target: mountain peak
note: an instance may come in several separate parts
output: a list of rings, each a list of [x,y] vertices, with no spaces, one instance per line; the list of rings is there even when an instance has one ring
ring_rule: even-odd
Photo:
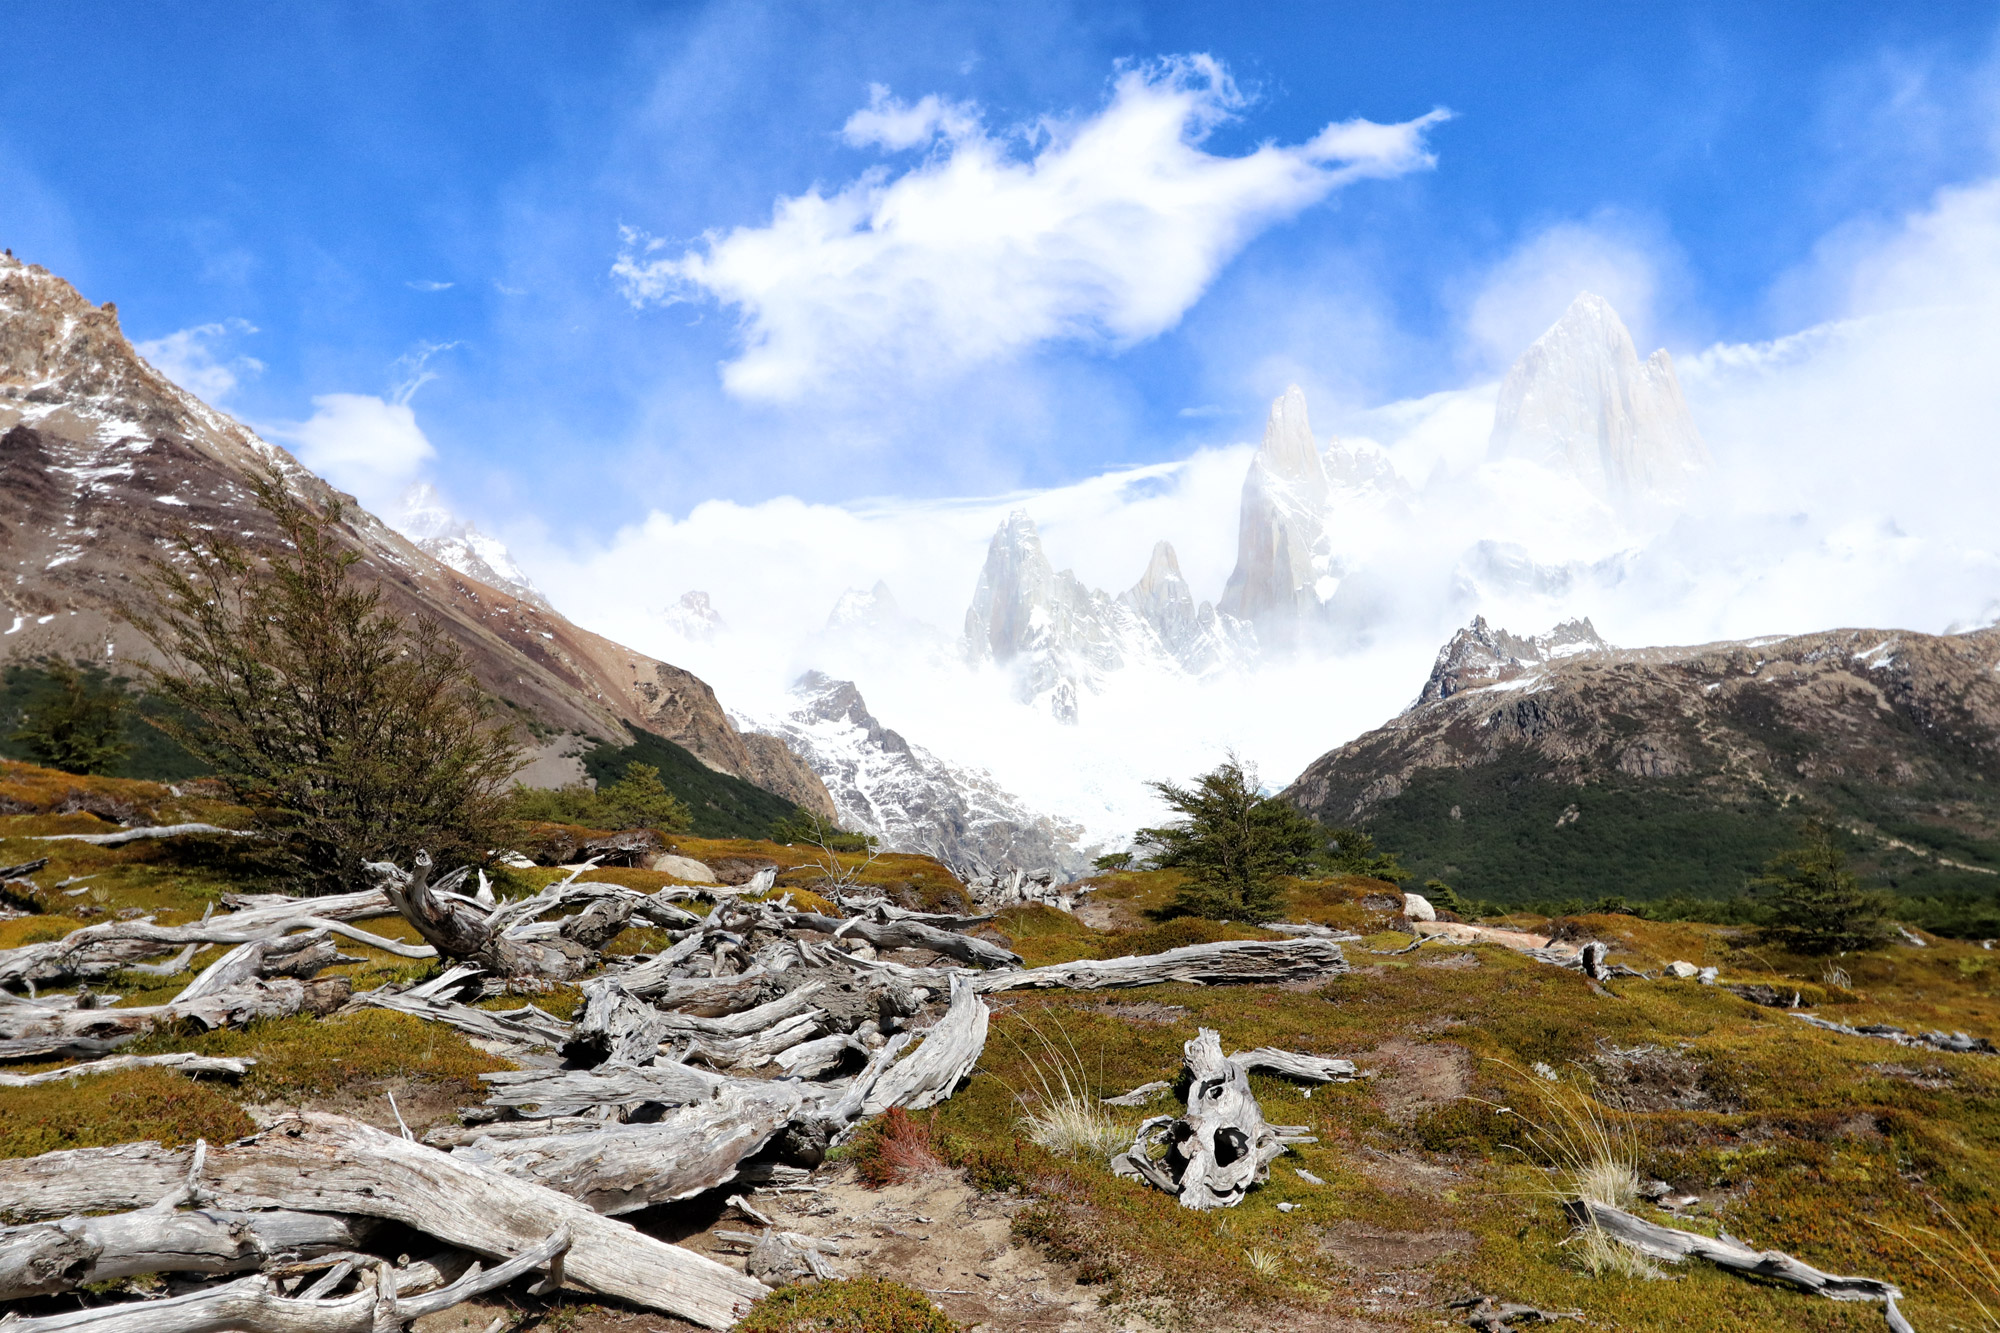
[[[1648,500],[1674,502],[1683,497],[1693,477],[1709,465],[1707,450],[1687,408],[1669,354],[1661,348],[1641,363],[1627,328],[1609,303],[1591,292],[1581,292],[1556,323],[1536,340],[1509,370],[1499,393],[1489,448],[1493,458],[1523,458],[1574,476],[1596,493],[1614,501]]]
[[[479,531],[471,522],[460,518],[447,506],[431,483],[419,482],[404,493],[394,527],[425,552],[460,574],[547,608],[551,604],[516,563],[504,543]]]
[[[1520,676],[1537,666],[1583,653],[1611,650],[1587,617],[1563,622],[1542,635],[1522,636],[1491,627],[1482,615],[1476,615],[1470,625],[1457,631],[1439,653],[1417,704],[1438,702],[1464,690],[1497,684]]]
[[[1262,442],[1246,477],[1240,507],[1238,560],[1216,609],[1233,617],[1276,629],[1282,641],[1303,612],[1316,610],[1322,601],[1318,585],[1330,572],[1325,559],[1326,528],[1330,489],[1323,459],[1313,440],[1303,391],[1293,384],[1272,403]]]

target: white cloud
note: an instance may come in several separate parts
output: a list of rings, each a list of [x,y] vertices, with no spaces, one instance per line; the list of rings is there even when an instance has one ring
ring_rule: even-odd
[[[292,446],[303,464],[338,487],[355,495],[365,507],[378,514],[390,513],[395,501],[436,454],[406,401],[391,402],[372,395],[337,393],[313,397],[314,415],[305,422],[267,428],[266,433]]]
[[[950,101],[932,93],[911,105],[893,97],[886,85],[874,84],[870,88],[870,106],[851,115],[841,131],[842,138],[854,147],[880,146],[894,152],[929,144],[940,136],[955,141],[977,136],[983,127],[976,103]]]
[[[406,286],[413,290],[426,293],[435,293],[451,289],[455,284],[449,281],[429,280],[412,280],[405,282]]]
[[[206,402],[219,405],[246,379],[263,371],[262,362],[247,356],[225,357],[218,346],[230,338],[258,332],[256,328],[240,318],[223,322],[198,325],[135,345],[140,354],[167,378]]]
[[[1331,124],[1303,145],[1264,144],[1242,157],[1212,154],[1202,147],[1207,135],[1246,104],[1223,66],[1208,56],[1189,56],[1127,69],[1115,79],[1108,104],[1093,116],[994,133],[969,105],[928,97],[909,105],[878,89],[843,130],[849,142],[901,150],[931,144],[930,154],[899,174],[877,167],[829,194],[816,189],[778,201],[770,224],[708,234],[700,247],[673,255],[666,243],[629,230],[613,273],[634,305],[708,299],[738,309],[744,348],[723,370],[724,386],[739,398],[783,401],[837,388],[867,392],[1006,359],[1050,340],[1074,340],[1115,349],[1172,328],[1228,261],[1261,229],[1295,214],[1355,179],[1399,176],[1434,164],[1423,137],[1442,111],[1390,126],[1361,120]]]

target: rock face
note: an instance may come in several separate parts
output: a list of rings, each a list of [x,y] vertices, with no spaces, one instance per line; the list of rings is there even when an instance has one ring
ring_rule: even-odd
[[[1320,584],[1333,576],[1325,531],[1331,491],[1325,467],[1314,442],[1303,392],[1294,384],[1272,403],[1261,445],[1245,479],[1240,509],[1238,559],[1218,606],[1223,613],[1253,623],[1266,641],[1288,641],[1300,619],[1312,615],[1332,591]]]
[[[153,370],[123,336],[113,306],[96,307],[46,269],[0,257],[0,551],[16,576],[0,593],[0,654],[24,658],[50,654],[93,659],[148,659],[152,648],[119,612],[141,595],[136,576],[182,526],[225,528],[253,548],[274,544],[273,526],[257,508],[247,478],[271,470],[316,506],[342,499],[347,535],[360,555],[359,572],[379,583],[390,611],[434,617],[460,646],[483,687],[552,730],[623,741],[625,721],[650,728],[669,694],[682,700],[672,717],[680,742],[711,767],[755,782],[792,783],[797,803],[832,808],[816,779],[793,757],[789,770],[773,752],[759,759],[731,726],[706,685],[694,690],[684,672],[574,626],[501,569],[460,530],[439,540],[462,543],[501,583],[480,576],[468,557],[462,570],[398,533],[233,419],[196,399]]]
[[[969,875],[1013,869],[1055,868],[1070,877],[1087,867],[1087,857],[1077,844],[1082,830],[1026,808],[984,773],[949,764],[886,727],[872,715],[856,686],[812,671],[794,685],[797,708],[760,724],[802,754],[831,792],[841,826],[874,834],[886,849],[927,853]]]
[[[1256,653],[1256,638],[1248,627],[1193,598],[1170,543],[1158,542],[1140,582],[1116,598],[1087,587],[1070,571],[1055,571],[1045,554],[1034,522],[1025,511],[1015,511],[994,535],[965,623],[965,652],[972,662],[992,661],[1016,671],[1020,700],[1045,705],[1060,720],[1076,722],[1083,696],[1103,688],[1110,674],[1132,667],[1203,674],[1249,662]],[[873,609],[844,602],[835,614],[852,617]]]
[[[1352,630],[1369,618],[1368,601],[1373,594],[1366,586],[1348,587],[1349,563],[1340,550],[1343,531],[1354,519],[1387,506],[1406,516],[1408,492],[1386,456],[1370,445],[1350,449],[1335,438],[1322,452],[1314,442],[1303,392],[1294,384],[1272,403],[1262,443],[1247,472],[1241,498],[1237,562],[1217,606],[1221,620],[1255,627],[1256,640],[1266,649],[1285,651],[1321,631]]]
[[[705,591],[691,590],[683,594],[676,603],[666,608],[664,618],[669,629],[687,642],[704,643],[713,642],[717,635],[726,629],[725,622],[712,605],[709,595]]]
[[[1627,329],[1609,304],[1587,291],[1578,296],[1561,319],[1521,356],[1502,383],[1489,447],[1493,458],[1523,458],[1571,474],[1602,497],[1619,502],[1647,499],[1671,502],[1683,498],[1691,482],[1710,465],[1707,451],[1684,402],[1670,356],[1663,348],[1641,363]]]
[[[1418,700],[1419,704],[1440,702],[1465,689],[1495,684],[1519,675],[1522,671],[1582,653],[1612,651],[1597,634],[1588,618],[1564,622],[1543,635],[1524,637],[1492,629],[1481,615],[1466,628],[1459,630],[1440,652]]]
[[[1868,840],[1876,873],[1913,891],[2000,890],[2000,627],[1947,636],[1858,629],[1690,647],[1629,650],[1607,647],[1584,620],[1531,639],[1475,622],[1445,646],[1417,702],[1397,719],[1316,759],[1284,794],[1295,806],[1332,824],[1364,824],[1417,871],[1478,892],[1481,878],[1601,895],[1676,892],[1732,897],[1773,851],[1795,843],[1799,818],[1820,815]]]

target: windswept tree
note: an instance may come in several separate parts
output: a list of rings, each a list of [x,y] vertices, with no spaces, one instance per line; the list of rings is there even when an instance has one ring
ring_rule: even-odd
[[[1768,892],[1769,919],[1760,931],[1765,941],[1801,954],[1822,954],[1871,947],[1887,938],[1888,897],[1864,888],[1846,865],[1846,856],[1826,824],[1814,818],[1803,822],[1801,844],[1769,862],[1765,874],[1752,882],[1754,888]]]
[[[470,673],[462,653],[433,619],[401,619],[383,608],[381,588],[355,576],[359,554],[342,535],[340,502],[316,510],[272,474],[251,479],[260,508],[273,519],[282,540],[277,549],[256,553],[221,532],[180,531],[167,558],[152,561],[143,582],[154,604],[131,615],[163,659],[149,670],[151,690],[178,707],[150,720],[201,760],[279,843],[308,888],[324,892],[358,887],[364,860],[408,861],[425,848],[442,864],[483,859],[505,829],[503,791],[518,762],[518,749]]]
[[[1232,920],[1261,921],[1276,917],[1282,909],[1281,877],[1308,872],[1327,839],[1326,829],[1285,802],[1260,795],[1255,778],[1233,757],[1186,788],[1165,781],[1148,784],[1181,818],[1163,826],[1141,830],[1135,838],[1139,846],[1153,848],[1152,864],[1183,871],[1188,878],[1170,908],[1180,914]]]
[[[1342,827],[1329,830],[1318,857],[1324,868],[1335,873],[1370,877],[1397,884],[1411,877],[1411,872],[1402,867],[1396,853],[1379,851],[1372,836],[1357,829]]]

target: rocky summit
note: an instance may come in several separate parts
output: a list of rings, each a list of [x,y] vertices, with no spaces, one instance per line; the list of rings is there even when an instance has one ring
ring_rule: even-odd
[[[1315,760],[1284,795],[1327,823],[1365,826],[1423,877],[1438,877],[1463,892],[1498,901],[1736,896],[1774,852],[1795,842],[1800,818],[1823,816],[1862,839],[1865,866],[1905,895],[1972,893],[1988,899],[2000,884],[2000,626],[1950,636],[1857,629],[1678,648],[1618,649],[1605,644],[1585,620],[1530,638],[1475,622],[1444,647],[1416,703],[1395,719]]]
[[[149,657],[152,648],[127,619],[146,560],[165,552],[176,530],[225,528],[254,548],[276,541],[272,524],[256,506],[249,478],[270,473],[314,504],[343,503],[345,532],[391,610],[433,617],[462,648],[482,686],[550,731],[625,744],[629,723],[684,746],[710,768],[753,783],[796,804],[831,814],[832,800],[811,770],[773,738],[740,736],[707,686],[680,669],[583,630],[552,610],[524,580],[493,567],[505,551],[445,516],[437,530],[413,542],[313,474],[286,452],[172,383],[144,360],[121,331],[114,305],[95,306],[58,276],[10,257],[0,258],[0,551],[15,574],[0,593],[0,653],[17,661],[52,654],[114,663]]]

